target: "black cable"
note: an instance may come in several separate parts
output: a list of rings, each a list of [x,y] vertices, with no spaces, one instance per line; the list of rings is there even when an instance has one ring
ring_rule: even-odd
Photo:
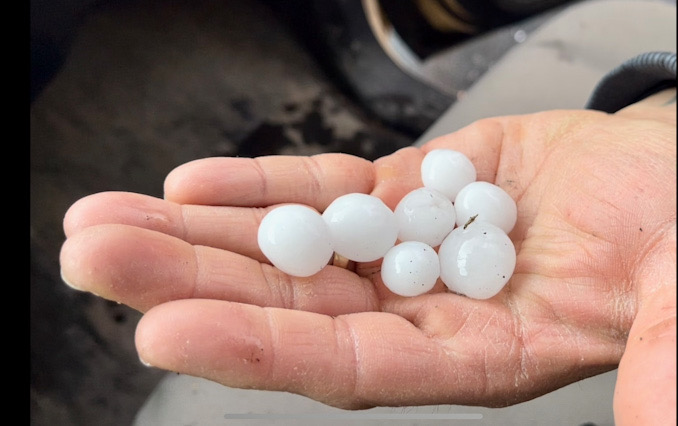
[[[662,90],[676,86],[676,54],[669,52],[647,52],[630,59],[608,73],[598,84],[595,88],[587,103],[586,108],[612,113]]]

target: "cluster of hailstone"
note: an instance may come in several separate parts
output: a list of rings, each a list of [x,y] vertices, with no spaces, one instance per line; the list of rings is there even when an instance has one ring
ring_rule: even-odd
[[[322,214],[307,206],[297,204],[280,206],[268,213],[261,222],[258,233],[258,242],[262,251],[275,267],[290,275],[304,277],[312,276],[328,265],[334,253],[356,262],[370,262],[382,258],[381,277],[386,287],[394,293],[403,296],[416,296],[430,291],[439,278],[451,291],[476,299],[487,299],[497,294],[513,274],[516,262],[515,246],[507,235],[516,224],[517,210],[514,200],[501,188],[488,182],[476,181],[476,170],[470,160],[461,153],[453,150],[437,149],[426,154],[421,166],[421,176],[424,186],[407,194],[392,211],[379,198],[359,193],[346,194],[334,200]]]

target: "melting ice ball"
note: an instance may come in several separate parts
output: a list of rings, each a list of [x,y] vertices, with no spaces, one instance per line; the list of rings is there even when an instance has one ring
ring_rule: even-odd
[[[504,286],[512,275],[516,264],[515,246],[503,230],[489,223],[475,221],[466,227],[458,227],[449,234],[441,245],[438,252],[441,267],[440,278],[451,291],[462,294],[475,299],[487,299],[497,294]]]
[[[508,193],[498,186],[487,182],[477,181],[469,184],[460,190],[454,201],[456,216],[456,222],[458,226],[464,226],[471,218],[475,216],[475,221],[492,223],[502,229],[505,233],[509,233],[515,225],[517,218],[517,207],[515,202]]]
[[[336,253],[356,262],[367,262],[376,260],[384,256],[397,240],[398,228],[394,213],[378,198],[370,195],[358,193],[344,195],[334,200],[323,213],[322,216],[329,230],[330,237]]]
[[[421,165],[421,176],[424,187],[430,188],[440,192],[453,201],[459,192],[463,187],[476,180],[476,169],[470,160],[463,154],[457,151],[445,149],[436,149],[429,152],[424,158]]]
[[[333,250],[329,233],[325,222],[319,213],[305,205],[284,205],[271,210],[263,219],[258,230],[258,243],[261,250],[274,266],[287,274],[300,277],[305,277],[313,275],[327,265],[333,254]]]
[[[455,226],[456,215],[454,207],[451,201],[441,193],[435,190],[427,188],[418,188],[407,194],[399,203],[394,211],[399,227],[398,238],[402,241],[417,241],[425,243],[432,247],[437,247]]]
[[[433,288],[440,274],[440,265],[438,256],[432,247],[424,243],[415,241],[407,241],[399,244],[390,249],[384,257],[381,269],[382,280],[387,288],[393,293],[403,296],[411,297],[426,293]]]

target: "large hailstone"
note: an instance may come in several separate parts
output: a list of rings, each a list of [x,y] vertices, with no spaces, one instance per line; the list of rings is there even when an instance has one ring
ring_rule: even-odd
[[[424,187],[436,190],[444,195],[453,202],[458,193],[463,187],[476,180],[476,170],[472,162],[463,154],[457,151],[446,149],[436,149],[429,152],[424,158],[421,165],[421,176]]]
[[[328,264],[333,254],[333,250],[329,233],[325,222],[319,213],[309,207],[302,205],[283,205],[272,210],[263,218],[258,230],[258,244],[263,253],[275,267],[292,276],[307,277],[315,274]]]
[[[440,278],[451,291],[476,299],[488,299],[497,294],[504,286],[513,274],[516,263],[516,254],[514,245],[504,231],[490,223],[474,221],[467,226],[458,227],[449,234],[440,246],[438,253],[441,267]]]
[[[358,193],[344,195],[334,200],[323,213],[322,216],[328,228],[333,247],[336,253],[351,260],[358,262],[367,262],[379,259],[396,243],[398,232],[398,228],[394,213],[378,198],[370,195]]]
[[[381,275],[384,285],[392,292],[402,296],[411,297],[423,294],[431,290],[434,286],[440,274],[440,265],[438,257],[434,249],[425,243],[414,241],[409,241],[398,244],[389,250],[384,257],[381,269]]]
[[[432,247],[436,247],[441,244],[444,238],[451,232],[455,225],[456,215],[454,207],[451,201],[441,193],[435,190],[427,188],[418,188],[407,194],[399,203],[394,211],[399,228],[398,240],[403,241],[417,241],[422,242]]]
[[[456,220],[457,226],[464,226],[472,217],[475,221],[482,222],[488,222],[500,227],[507,235],[513,228],[517,220],[517,207],[515,201],[500,187],[489,182],[477,181],[469,184],[462,188],[457,195],[454,201],[454,205],[456,213]]]

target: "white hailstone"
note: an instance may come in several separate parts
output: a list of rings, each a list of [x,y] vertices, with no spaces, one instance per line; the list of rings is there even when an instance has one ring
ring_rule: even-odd
[[[434,286],[440,274],[440,264],[435,250],[425,243],[414,241],[407,241],[399,244],[390,249],[384,257],[381,269],[382,280],[387,288],[392,292],[402,296],[411,297],[423,294],[431,290]]]
[[[515,202],[508,193],[498,186],[487,182],[477,181],[466,185],[458,194],[454,201],[454,205],[456,213],[456,222],[457,226],[464,226],[472,217],[475,221],[492,223],[500,228],[507,234],[512,230],[515,225],[517,218],[517,207]]]
[[[434,247],[440,245],[445,237],[451,232],[455,225],[456,215],[453,204],[446,196],[435,190],[427,188],[418,188],[407,194],[399,203],[394,211],[399,227],[398,237],[400,241],[419,241]]]
[[[397,239],[398,228],[394,213],[378,198],[370,195],[358,193],[344,195],[334,200],[327,208],[322,215],[328,228],[333,247],[336,253],[351,260],[358,262],[367,262],[379,259],[394,245]]]
[[[476,170],[472,162],[463,154],[457,151],[445,149],[436,149],[429,152],[424,158],[421,165],[421,176],[424,187],[430,188],[440,192],[453,201],[459,192],[463,187],[476,180]]]
[[[505,232],[496,226],[489,223],[475,221],[465,227],[459,227],[452,231],[440,246],[438,253],[441,265],[440,278],[451,291],[462,294],[474,299],[487,299],[492,297],[500,291],[508,281],[514,272],[516,261],[515,247]]]
[[[258,243],[261,250],[274,266],[287,274],[300,277],[307,277],[315,274],[326,266],[333,254],[333,250],[327,226],[319,213],[305,205],[284,205],[270,211],[262,220],[258,230]]]

